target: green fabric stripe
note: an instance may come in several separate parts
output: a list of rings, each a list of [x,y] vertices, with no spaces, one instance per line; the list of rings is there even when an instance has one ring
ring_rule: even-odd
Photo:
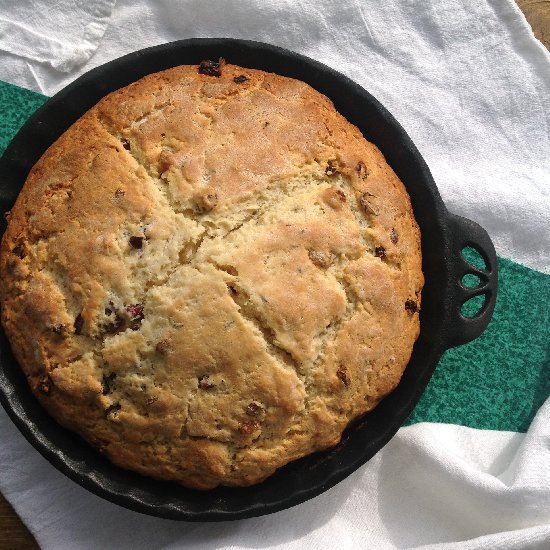
[[[444,355],[424,395],[408,421],[409,424],[420,422],[445,422],[486,429],[526,431],[537,410],[550,393],[550,276],[537,272],[506,259],[499,258],[499,294],[493,320],[484,334],[472,343],[450,350]],[[26,119],[48,98],[38,94],[0,81],[0,155]]]
[[[25,122],[48,98],[35,92],[28,90],[0,81],[0,155],[2,154],[13,137]]]
[[[538,272],[503,258],[499,258],[499,290],[493,318],[483,335],[471,343],[447,351],[438,366],[424,394],[408,421],[409,424],[420,422],[444,422],[464,425],[477,428],[525,432],[538,409],[550,394],[550,276]]]

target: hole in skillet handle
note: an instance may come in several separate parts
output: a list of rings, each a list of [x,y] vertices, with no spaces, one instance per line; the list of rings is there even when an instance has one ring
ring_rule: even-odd
[[[482,294],[473,297],[467,300],[462,304],[461,309],[461,314],[464,318],[469,319],[475,318],[479,314],[483,308],[486,302],[486,295]]]
[[[487,271],[487,264],[484,259],[482,254],[473,246],[467,246],[462,249],[461,254],[464,259],[474,268],[480,271]],[[473,275],[473,273],[467,275]],[[472,286],[471,284],[466,286]]]
[[[473,289],[483,285],[484,284],[479,276],[476,275],[472,273],[468,273],[462,277],[461,282],[463,286],[469,288],[473,288]]]
[[[449,296],[451,314],[447,340],[447,347],[453,347],[467,343],[481,335],[489,323],[495,308],[498,285],[498,270],[496,253],[492,242],[487,232],[476,223],[468,219],[449,213],[449,227],[451,231],[451,238],[450,262],[452,266],[451,274],[453,291]]]

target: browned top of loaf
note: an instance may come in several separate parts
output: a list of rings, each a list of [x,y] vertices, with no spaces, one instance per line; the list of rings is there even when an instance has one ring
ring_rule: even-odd
[[[256,483],[290,460],[336,444],[349,421],[373,408],[399,381],[419,331],[418,309],[423,281],[418,231],[406,191],[377,148],[339,114],[328,99],[300,81],[227,64],[218,77],[198,73],[197,66],[182,66],[149,76],[104,98],[52,145],[33,169],[10,215],[1,250],[2,321],[16,355],[38,399],[59,422],[81,434],[117,464],[145,474],[201,488]]]

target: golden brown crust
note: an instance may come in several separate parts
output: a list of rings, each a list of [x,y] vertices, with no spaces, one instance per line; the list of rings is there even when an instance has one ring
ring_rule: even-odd
[[[420,292],[423,284],[419,235],[406,190],[375,147],[335,111],[329,100],[300,81],[226,64],[219,77],[199,74],[196,66],[184,66],[151,75],[104,98],[55,142],[32,170],[12,212],[0,255],[2,322],[34,393],[58,421],[79,433],[120,466],[196,488],[257,483],[289,461],[337,443],[349,421],[373,408],[399,381],[419,332]]]

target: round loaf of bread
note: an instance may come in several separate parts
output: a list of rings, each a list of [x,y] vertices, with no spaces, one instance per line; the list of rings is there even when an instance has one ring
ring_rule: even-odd
[[[350,421],[374,408],[399,382],[419,332],[420,295],[423,283],[419,232],[405,188],[375,146],[337,112],[328,99],[302,82],[261,71],[225,64],[222,60],[175,68],[150,75],[105,97],[65,132],[34,166],[11,212],[0,255],[2,322],[15,354],[38,400],[60,424],[78,433],[120,467],[201,489],[256,484],[290,461],[337,444]]]

